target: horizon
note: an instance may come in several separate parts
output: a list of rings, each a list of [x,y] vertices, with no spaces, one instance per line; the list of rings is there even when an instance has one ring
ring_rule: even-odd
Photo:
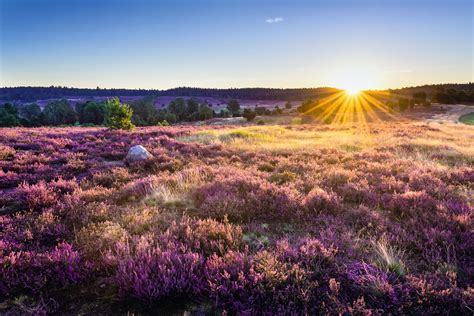
[[[141,90],[152,91],[165,91],[179,89],[195,89],[218,90],[228,90],[251,89],[264,89],[287,90],[310,89],[333,89],[343,91],[343,88],[328,86],[300,87],[268,87],[260,86],[250,87],[246,86],[240,87],[226,87],[218,88],[214,87],[184,86],[178,86],[164,89],[154,88],[138,88],[116,87],[90,87],[58,86],[53,85],[49,86],[0,86],[0,89],[36,88],[50,88],[73,89],[79,89],[94,90],[98,89],[103,90],[128,90],[137,91]],[[359,90],[368,92],[373,91],[399,90],[408,89],[412,89],[435,86],[458,85],[469,85],[474,84],[473,82],[446,82],[442,83],[428,83],[412,86],[403,86],[395,88],[377,89],[367,89]]]
[[[263,0],[256,2],[231,0],[224,3],[211,0],[195,2],[185,0],[175,1],[152,1],[73,0],[65,4],[55,0],[34,1],[30,0],[1,0],[1,31],[0,85],[4,87],[57,86],[115,89],[147,89],[166,90],[178,87],[199,87],[204,89],[261,88],[290,89],[332,87],[339,89],[384,90],[452,82],[465,83],[473,81],[472,41],[472,1],[456,0],[447,3],[431,2],[426,0],[354,1],[300,1],[292,2]]]

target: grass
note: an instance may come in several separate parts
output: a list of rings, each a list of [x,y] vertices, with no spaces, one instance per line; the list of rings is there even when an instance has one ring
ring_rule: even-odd
[[[404,145],[413,145],[416,150],[411,154],[418,160],[426,160],[426,155],[430,161],[435,152],[441,159],[446,158],[444,163],[451,164],[464,160],[471,163],[474,155],[474,139],[470,137],[458,137],[458,135],[468,135],[472,132],[472,128],[446,125],[437,125],[433,127],[419,126],[406,122],[404,123],[396,123],[378,124],[376,128],[354,124],[323,126],[311,126],[307,125],[289,126],[272,125],[243,127],[224,129],[210,129],[197,131],[185,136],[179,137],[178,140],[186,142],[195,142],[203,144],[220,144],[233,149],[243,151],[260,151],[278,153],[304,152],[312,149],[323,148],[329,148],[352,152],[361,152],[377,148],[387,148],[403,142]],[[410,130],[419,130],[419,133],[411,133],[411,137],[407,140],[404,132]],[[408,155],[405,150],[399,154],[404,158]]]
[[[463,116],[459,118],[459,121],[465,124],[470,125],[474,125],[474,112]]]

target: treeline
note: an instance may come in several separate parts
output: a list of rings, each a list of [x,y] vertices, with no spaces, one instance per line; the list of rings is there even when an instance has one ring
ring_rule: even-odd
[[[0,127],[13,127],[20,126],[29,127],[52,126],[60,126],[81,125],[85,126],[102,125],[106,125],[115,128],[114,126],[118,124],[118,128],[122,128],[128,124],[121,121],[130,121],[131,125],[132,112],[131,108],[125,104],[121,104],[118,98],[112,98],[103,102],[96,103],[96,102],[77,103],[74,109],[67,100],[59,100],[48,103],[43,110],[35,103],[18,106],[7,103],[0,107]],[[127,126],[132,127],[132,125]]]
[[[407,87],[399,89],[389,89],[390,95],[394,96],[403,97],[409,97],[418,92],[423,92],[427,93],[429,100],[430,98],[433,102],[437,102],[436,95],[446,93],[449,91],[463,92],[468,95],[472,95],[474,92],[474,83],[469,82],[464,84],[446,84],[426,85],[411,87]]]
[[[301,100],[313,98],[322,98],[339,90],[331,88],[312,88],[290,89],[254,88],[224,89],[213,89],[182,87],[166,90],[124,89],[104,89],[98,88],[94,89],[59,87],[10,87],[0,88],[0,100],[8,101],[29,102],[48,99],[60,99],[70,97],[86,97],[90,98],[95,97],[126,96],[152,96],[156,97],[161,96],[188,97],[212,97],[228,99],[274,100]]]
[[[227,107],[216,112],[205,102],[199,102],[193,98],[188,99],[178,98],[173,101],[164,109],[158,109],[154,106],[155,101],[154,97],[146,97],[129,104],[121,104],[118,98],[113,98],[102,102],[90,101],[75,104],[73,108],[68,101],[64,99],[53,101],[47,104],[43,110],[35,103],[20,105],[4,104],[0,109],[0,127],[9,127],[22,126],[26,127],[79,125],[84,126],[105,125],[111,127],[117,125],[127,129],[133,126],[143,126],[166,125],[181,122],[203,121],[215,117],[232,117],[243,116],[248,120],[252,120],[257,114],[268,115],[282,113],[280,109],[271,110],[256,107],[254,111],[248,109],[242,110],[238,101],[233,99],[229,101]],[[113,122],[118,115],[121,122],[116,124]]]
[[[447,89],[440,89],[434,92],[432,96],[432,101],[435,102],[445,104],[453,104],[467,102],[474,102],[474,91],[467,91],[462,90],[458,91],[452,88]]]
[[[49,87],[8,87],[0,88],[0,100],[6,101],[29,102],[48,99],[60,99],[70,97],[82,97],[86,98],[120,96],[152,96],[156,97],[161,96],[188,97],[211,97],[227,99],[275,100],[302,100],[322,98],[338,91],[337,89],[325,87],[319,88],[305,88],[287,89],[265,88],[243,88],[217,89],[181,87],[166,90],[144,89],[104,89],[97,87],[96,89],[84,88],[78,88],[55,86]],[[464,84],[449,84],[427,85],[388,90],[391,94],[403,96],[411,96],[413,93],[422,91],[427,92],[430,96],[438,92],[445,92],[451,89],[459,91],[464,91],[467,95],[471,96],[474,91],[474,83],[468,83]]]

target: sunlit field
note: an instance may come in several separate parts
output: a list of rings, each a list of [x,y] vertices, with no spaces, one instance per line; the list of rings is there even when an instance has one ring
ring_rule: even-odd
[[[132,131],[113,131],[102,128],[24,128],[4,129],[0,135],[0,254],[0,313],[56,312],[61,314],[118,313],[173,313],[194,312],[260,314],[338,314],[390,313],[395,314],[470,314],[473,310],[474,240],[472,223],[474,196],[474,126],[426,123],[422,121],[398,120],[386,122],[311,125],[163,127],[138,128]],[[123,160],[129,148],[137,143],[146,147],[154,157],[142,163],[125,164]]]

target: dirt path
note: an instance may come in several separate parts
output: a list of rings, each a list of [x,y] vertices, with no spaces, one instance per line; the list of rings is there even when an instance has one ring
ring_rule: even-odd
[[[460,104],[451,105],[447,105],[443,104],[444,105],[434,105],[440,107],[441,107],[447,110],[445,113],[436,114],[426,120],[429,122],[446,123],[460,123],[459,118],[464,115],[474,112],[474,107]]]

